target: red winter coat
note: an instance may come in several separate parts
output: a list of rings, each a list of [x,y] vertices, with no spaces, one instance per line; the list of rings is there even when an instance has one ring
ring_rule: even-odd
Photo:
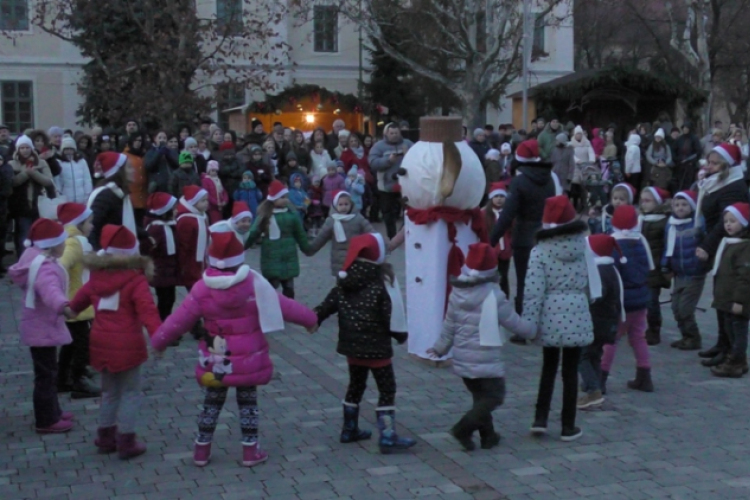
[[[194,284],[201,279],[205,266],[205,254],[202,262],[197,261],[196,256],[200,227],[198,220],[181,204],[178,203],[176,232],[177,238],[176,244],[177,248],[177,258],[181,275],[182,285],[190,288]],[[206,247],[206,252],[208,247],[208,222],[206,219],[205,223]]]
[[[162,325],[149,288],[148,279],[153,274],[153,264],[150,258],[139,256],[99,256],[94,254],[84,257],[84,265],[91,270],[90,279],[77,293],[70,305],[71,309],[76,312],[82,311],[91,305],[96,309],[90,336],[90,357],[92,367],[99,371],[107,370],[113,373],[125,371],[137,367],[148,359],[146,342],[142,331],[144,324],[151,335]],[[100,309],[101,298],[110,297],[119,292],[119,300],[116,310],[106,310]]]

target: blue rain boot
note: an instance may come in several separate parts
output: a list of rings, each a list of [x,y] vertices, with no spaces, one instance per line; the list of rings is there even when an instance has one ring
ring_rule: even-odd
[[[359,406],[357,404],[343,402],[343,413],[344,421],[340,437],[340,443],[351,443],[363,440],[370,439],[372,433],[370,431],[358,429]]]
[[[388,454],[395,450],[404,450],[410,448],[416,444],[416,440],[409,438],[402,438],[397,435],[395,429],[395,410],[392,406],[385,408],[380,408],[376,409],[377,420],[380,433],[379,444],[379,449],[382,454]]]

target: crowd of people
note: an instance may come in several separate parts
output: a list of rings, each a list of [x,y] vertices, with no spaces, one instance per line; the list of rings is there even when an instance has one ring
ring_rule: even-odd
[[[410,448],[416,441],[396,434],[392,340],[407,341],[402,300],[386,255],[404,240],[397,225],[402,209],[397,173],[411,144],[396,123],[385,126],[382,140],[347,130],[340,119],[307,135],[276,122],[268,135],[257,120],[242,139],[205,119],[197,130],[143,132],[136,121],[127,121],[124,135],[93,130],[88,134],[53,127],[47,132],[27,131],[11,142],[7,127],[0,127],[0,199],[0,234],[7,234],[11,222],[17,261],[9,270],[11,279],[24,290],[21,336],[35,363],[34,406],[37,433],[67,432],[74,427],[74,416],[60,408],[58,393],[70,392],[73,398],[102,397],[95,446],[126,459],[146,452],[135,433],[140,396],[140,367],[149,357],[144,325],[157,352],[177,344],[188,330],[200,342],[196,379],[206,392],[193,454],[196,466],[210,461],[212,439],[229,387],[236,387],[242,434],[243,464],[251,467],[268,459],[258,443],[258,386],[269,383],[273,369],[264,334],[284,328],[284,321],[304,325],[312,334],[327,317],[338,314],[339,333],[337,351],[348,359],[350,380],[343,404],[342,444],[370,438],[372,432],[358,428],[359,406],[371,371],[378,387],[379,448],[383,453]],[[562,440],[573,441],[583,434],[575,424],[577,410],[601,405],[619,338],[627,336],[636,358],[636,375],[627,387],[646,392],[654,391],[648,347],[661,342],[661,290],[672,288],[672,308],[681,336],[671,346],[688,351],[703,348],[694,313],[709,271],[713,277],[719,336],[716,345],[699,353],[715,376],[740,377],[748,372],[746,352],[750,311],[750,211],[745,163],[748,150],[736,128],[725,143],[717,132],[701,141],[687,122],[679,131],[663,120],[650,137],[650,126],[638,125],[621,144],[615,128],[593,129],[591,140],[582,126],[564,127],[556,120],[536,120],[529,133],[506,126],[475,129],[467,141],[484,165],[487,186],[482,208],[490,240],[470,246],[461,275],[454,277],[441,338],[429,353],[440,357],[452,350],[455,370],[473,396],[473,407],[450,431],[467,450],[473,449],[472,433],[479,432],[483,449],[499,444],[490,413],[504,400],[505,384],[498,324],[513,332],[516,343],[534,340],[545,348],[532,433],[545,435],[558,365],[563,364]],[[328,244],[335,285],[323,302],[311,310],[295,300],[294,280],[300,275],[299,252],[312,256]],[[624,165],[621,180],[612,175],[604,185],[605,203],[591,203],[584,180],[586,169],[603,170],[616,163]],[[260,246],[260,272],[246,265],[249,250]],[[512,307],[508,273],[513,262],[517,286]],[[185,287],[189,294],[175,311],[176,287]],[[382,214],[386,237],[372,228]],[[91,368],[101,373],[101,389],[95,385]]]

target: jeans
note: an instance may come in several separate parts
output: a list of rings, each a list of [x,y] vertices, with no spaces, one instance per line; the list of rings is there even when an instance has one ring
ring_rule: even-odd
[[[59,362],[58,383],[62,385],[68,384],[68,377],[75,383],[85,376],[86,368],[89,363],[89,343],[91,322],[87,321],[76,321],[66,323],[72,338],[72,342],[61,347],[59,355]]]
[[[467,411],[460,421],[456,424],[455,429],[461,434],[469,436],[477,429],[483,438],[494,433],[494,428],[492,416],[492,411],[503,403],[505,394],[505,382],[504,378],[463,378],[463,382],[472,395],[473,405],[471,409]]]
[[[377,368],[372,368],[365,366],[349,364],[349,371],[350,379],[349,384],[345,398],[345,402],[358,405],[361,401],[365,391],[368,374],[372,371],[379,393],[378,407],[391,407],[395,405],[396,385],[395,376],[392,364]]]
[[[243,444],[252,444],[257,443],[259,412],[257,401],[257,387],[252,386],[236,387],[236,396]],[[227,397],[229,387],[207,387],[203,408],[198,420],[198,434],[197,441],[201,443],[210,443],[218,423],[218,419]]]
[[[294,282],[293,278],[288,279],[284,280],[273,278],[274,279],[267,279],[274,289],[278,288],[280,286],[282,289],[282,294],[287,297],[293,299],[295,295],[294,286]]]
[[[560,353],[562,349],[562,364],[563,398],[561,417],[563,429],[569,429],[575,426],[578,390],[578,368],[581,351],[581,347],[543,347],[543,363],[537,399],[535,420],[547,422],[551,404],[560,357]]]
[[[516,290],[515,305],[516,312],[521,315],[523,311],[523,299],[526,273],[528,269],[528,263],[532,247],[513,247],[513,261],[515,266],[517,286]]]
[[[383,220],[385,224],[388,238],[391,239],[397,234],[397,229],[396,225],[401,209],[401,197],[400,193],[387,192],[383,191],[378,192],[379,205],[383,215]]]
[[[141,392],[140,365],[125,371],[114,373],[104,370],[102,374],[102,393],[99,420],[99,427],[110,427],[117,424],[119,432],[126,434],[134,432],[142,397]]]
[[[14,244],[17,258],[19,258],[25,249],[24,242],[26,239],[31,226],[35,220],[29,217],[16,217],[14,220]]]
[[[701,337],[698,325],[695,316],[695,310],[703,291],[705,280],[705,275],[692,277],[686,276],[675,276],[672,297],[672,311],[680,332],[685,339],[690,338],[700,341]]]
[[[748,318],[730,313],[724,312],[720,312],[723,318],[724,327],[729,339],[731,346],[730,353],[733,359],[744,360],[747,358],[748,336],[748,326],[749,322]]]
[[[33,363],[34,377],[33,404],[36,428],[46,428],[55,424],[59,421],[62,412],[58,400],[57,385],[57,347],[29,347]]]

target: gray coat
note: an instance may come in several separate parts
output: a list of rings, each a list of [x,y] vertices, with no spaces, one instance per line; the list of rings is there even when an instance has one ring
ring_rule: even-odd
[[[376,174],[378,191],[393,192],[393,188],[398,181],[393,178],[400,168],[404,156],[400,156],[392,165],[389,160],[390,153],[405,153],[413,144],[410,140],[402,138],[398,143],[391,143],[384,139],[374,144],[370,151],[368,159],[371,171]]]
[[[563,190],[567,192],[571,190],[571,185],[575,174],[576,166],[574,151],[573,147],[567,146],[561,147],[555,146],[551,153],[550,161],[553,165],[553,171],[558,177],[562,186]]]
[[[348,221],[341,221],[347,238],[347,241],[341,243],[336,241],[334,233],[334,221],[332,217],[328,217],[317,236],[310,244],[310,250],[306,255],[311,256],[318,252],[330,239],[331,243],[330,257],[331,265],[331,271],[333,276],[338,276],[338,272],[341,271],[348,249],[351,238],[362,234],[375,232],[370,222],[357,212],[354,218]]]
[[[541,331],[537,342],[546,347],[581,347],[593,343],[593,327],[589,310],[588,273],[585,257],[587,225],[580,220],[554,228],[537,231],[538,244],[531,251],[524,291],[523,310],[523,318],[537,325]]]
[[[508,301],[498,284],[498,275],[488,279],[469,278],[463,275],[458,279],[452,279],[452,288],[440,338],[433,348],[439,355],[444,355],[453,347],[453,367],[456,375],[466,378],[495,378],[504,376],[504,364],[502,360],[502,347],[480,346],[479,327],[482,305],[489,293],[494,293],[497,300],[498,320],[500,325],[511,332],[532,339],[536,333],[536,325],[521,319],[515,311],[512,303]]]

